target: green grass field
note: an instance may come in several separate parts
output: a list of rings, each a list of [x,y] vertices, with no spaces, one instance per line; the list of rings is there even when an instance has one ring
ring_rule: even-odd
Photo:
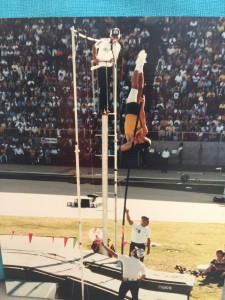
[[[145,265],[150,268],[155,270],[173,272],[179,272],[174,268],[178,264],[191,270],[195,270],[198,264],[208,264],[214,257],[217,249],[223,249],[225,244],[224,237],[224,224],[187,223],[165,222],[151,222],[150,227],[152,231],[152,242],[160,244],[160,246],[152,247],[150,255],[145,257]],[[77,219],[49,218],[10,217],[5,216],[0,218],[1,234],[11,234],[13,230],[16,235],[22,235],[27,234],[32,230],[33,235],[44,236],[50,236],[61,237],[65,236],[72,237],[79,237],[79,223]],[[215,284],[201,285],[203,277],[197,277],[195,283],[191,299],[206,300],[214,300],[221,299],[222,288],[220,288]],[[97,227],[101,228],[102,220],[90,220],[82,219],[83,249],[90,249],[91,242],[88,235],[89,229]],[[115,225],[113,221],[108,220],[108,235],[113,241],[114,237],[114,231]],[[118,246],[121,244],[121,237],[122,221],[118,220],[117,225]],[[130,227],[126,222],[125,227],[125,241],[130,241]],[[128,254],[129,245],[124,248],[125,255]],[[119,246],[118,253],[121,250]]]

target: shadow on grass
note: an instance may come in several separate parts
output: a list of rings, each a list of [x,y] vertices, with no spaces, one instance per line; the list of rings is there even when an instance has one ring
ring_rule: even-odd
[[[207,286],[217,285],[219,287],[223,287],[224,283],[224,278],[206,278],[208,277],[205,278],[201,281],[199,282],[199,286],[204,286],[209,285]]]

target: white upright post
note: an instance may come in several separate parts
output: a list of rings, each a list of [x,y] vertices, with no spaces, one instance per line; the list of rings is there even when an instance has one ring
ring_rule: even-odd
[[[93,99],[94,103],[95,103],[96,92],[95,87],[95,78],[94,74],[95,76],[95,72],[96,71],[92,70],[92,93],[93,97],[92,95]],[[93,65],[93,61],[91,61],[91,67],[93,67],[94,63]],[[96,107],[94,107],[94,111],[96,112]]]
[[[114,113],[114,194],[115,206],[114,208],[115,212],[114,220],[115,224],[114,233],[115,233],[114,238],[114,243],[116,251],[117,251],[117,179],[118,175],[117,149],[118,140],[117,131],[117,61],[115,61],[115,63],[113,66],[113,93]]]
[[[77,104],[77,96],[76,75],[76,52],[75,37],[76,33],[73,26],[71,28],[72,52],[73,74],[73,79],[74,101],[74,110],[75,132],[75,151],[76,173],[76,177],[77,195],[78,203],[79,225],[79,245],[80,253],[81,275],[81,290],[82,300],[84,300],[84,287],[83,268],[83,254],[82,231],[82,227],[81,206],[80,185],[80,178],[79,157],[79,144],[78,129],[78,125]]]
[[[107,245],[108,240],[107,231],[107,227],[108,207],[108,115],[106,114],[107,115],[102,115],[102,193],[103,213],[103,240],[106,245]]]

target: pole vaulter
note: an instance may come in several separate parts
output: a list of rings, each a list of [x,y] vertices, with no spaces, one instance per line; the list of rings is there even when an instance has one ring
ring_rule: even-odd
[[[133,151],[134,147],[137,147],[141,149],[149,148],[151,144],[151,140],[146,137],[147,132],[148,134],[148,129],[146,125],[145,112],[145,97],[141,95],[143,94],[144,80],[143,67],[146,62],[146,58],[147,56],[146,52],[143,50],[139,52],[136,62],[136,66],[133,74],[131,80],[131,90],[127,99],[126,110],[126,114],[124,127],[125,135],[127,142],[121,146],[121,152],[129,151]],[[124,245],[124,237],[125,215],[127,198],[130,172],[131,168],[131,162],[129,162],[129,167],[128,167],[126,183],[124,203],[123,213],[122,228],[122,235],[121,252],[123,255]]]

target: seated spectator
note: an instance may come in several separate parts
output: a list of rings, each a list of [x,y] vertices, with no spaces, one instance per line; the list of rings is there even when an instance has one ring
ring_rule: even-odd
[[[225,261],[224,252],[221,250],[217,250],[216,253],[216,258],[214,259],[210,262],[210,266],[202,273],[206,275],[206,281],[209,281],[218,282],[218,283],[223,285],[224,280],[225,276]]]
[[[161,142],[162,141],[165,139],[166,134],[165,127],[161,126],[159,126],[158,131],[158,138]]]
[[[23,163],[24,161],[24,152],[21,145],[17,145],[14,151],[15,164],[16,163]]]
[[[168,123],[165,129],[165,136],[166,140],[171,140],[172,139],[173,125],[172,127],[170,123]]]
[[[29,151],[29,163],[33,165],[34,164],[36,163],[36,158],[37,152],[35,147],[31,147]]]
[[[2,145],[1,144],[0,151],[0,163],[7,163],[7,159],[8,161],[7,157],[6,148]]]
[[[216,132],[218,133],[222,133],[224,129],[224,128],[223,124],[219,121],[216,127]]]
[[[161,76],[157,74],[156,74],[155,78],[154,76],[153,87],[158,90],[157,91],[159,94],[159,90],[162,79],[162,76]]]
[[[58,149],[54,144],[50,152],[50,156],[51,164],[56,165],[58,164],[59,160],[60,153],[60,149]]]

